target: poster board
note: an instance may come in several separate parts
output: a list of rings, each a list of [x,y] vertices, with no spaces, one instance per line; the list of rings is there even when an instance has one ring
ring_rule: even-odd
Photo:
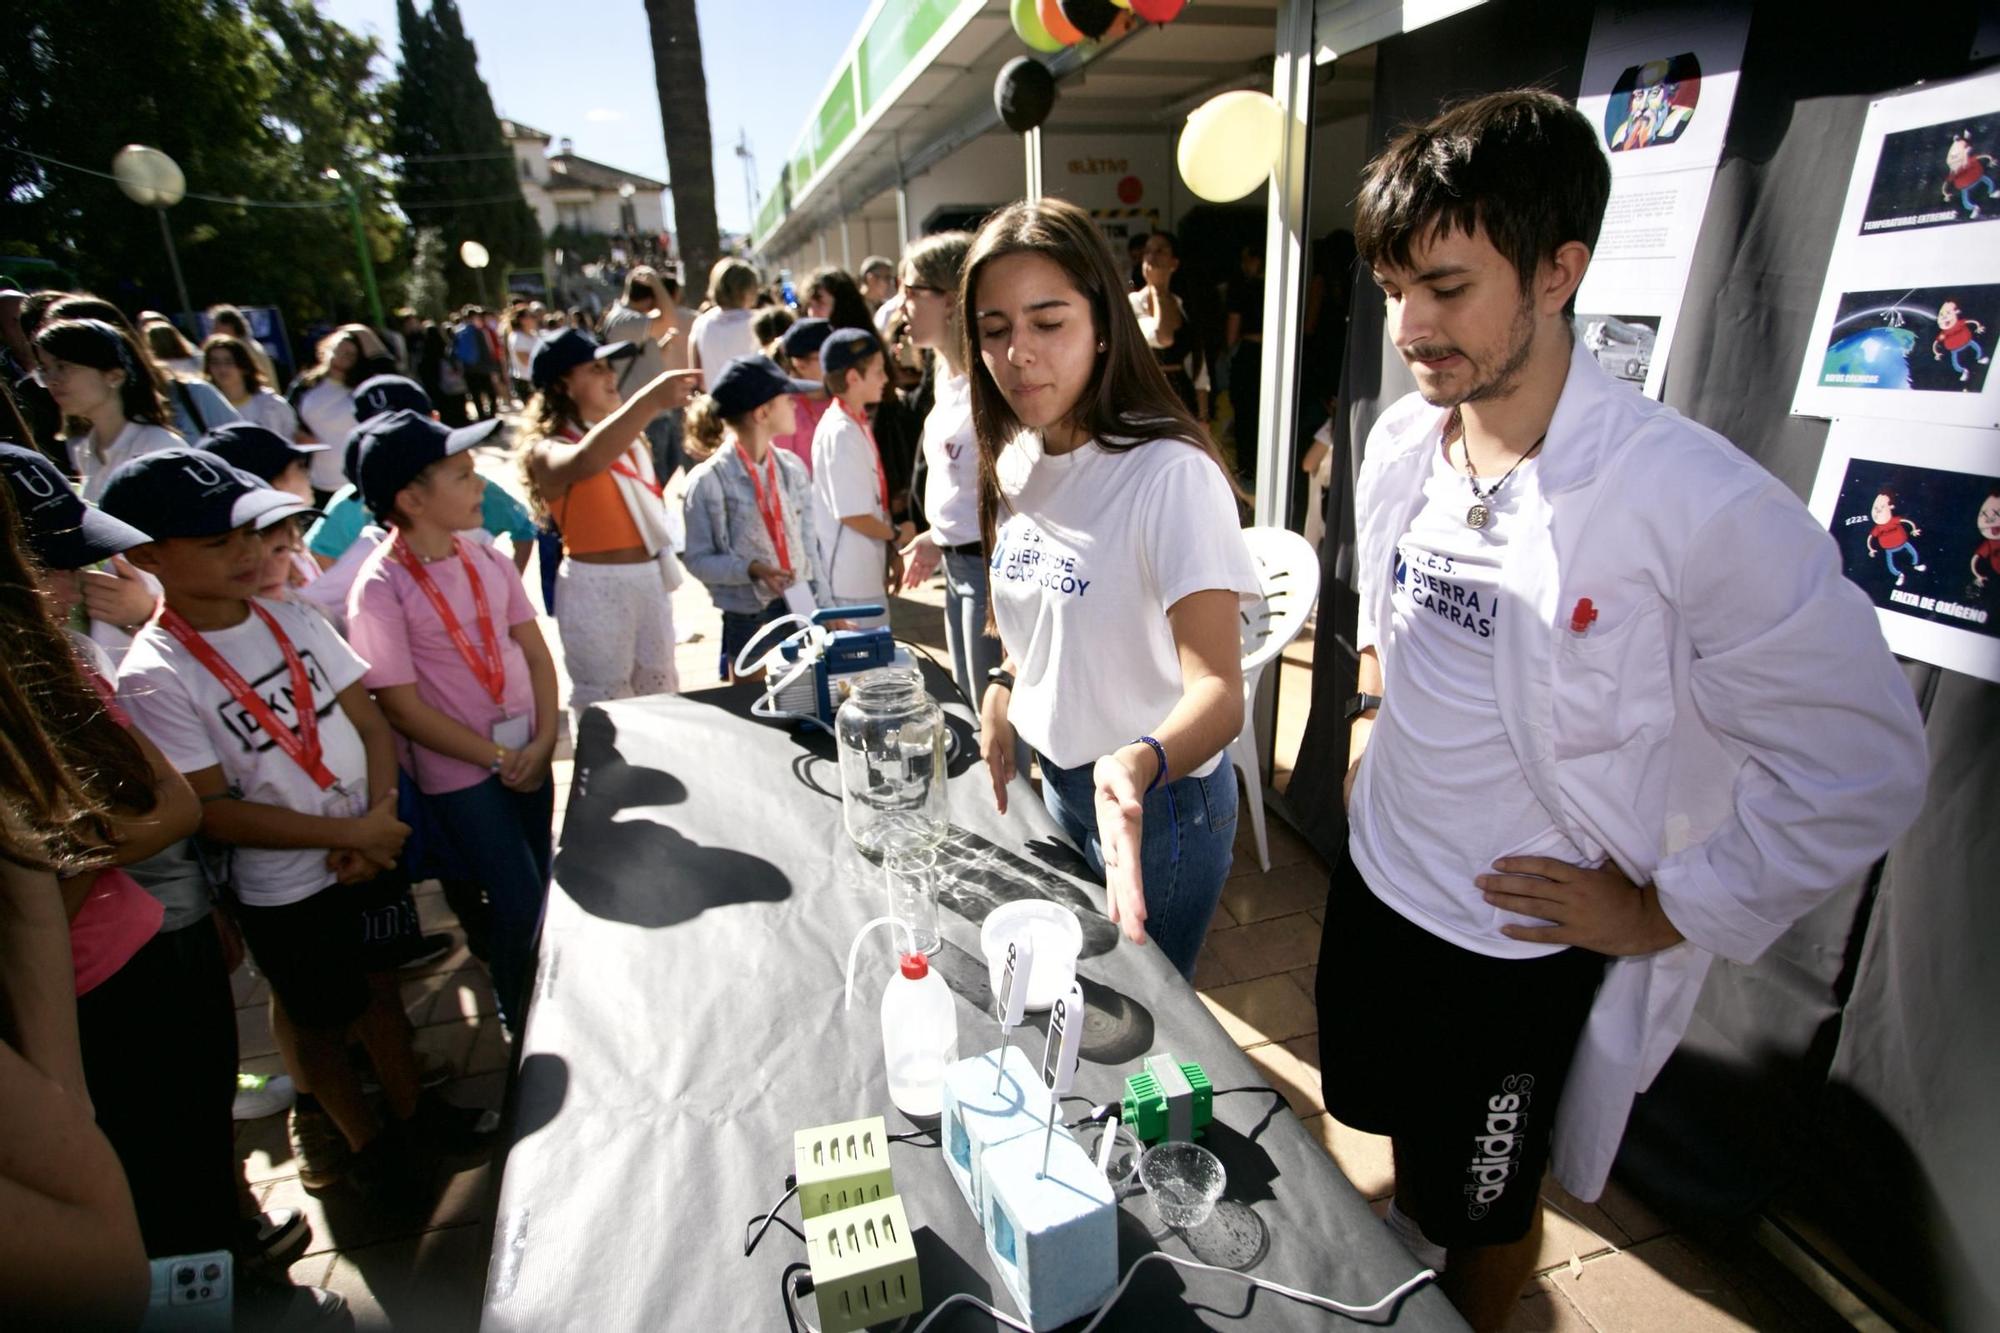
[[[1888,419],[1903,422],[1993,428],[2000,425],[2000,377],[1993,374],[1992,358],[2000,339],[2000,98],[2000,70],[1875,101],[1868,111],[1793,405],[1794,415]]]
[[[1596,129],[1611,168],[1612,183],[1603,226],[1576,301],[1576,336],[1608,372],[1659,399],[1682,298],[1733,105],[1749,21],[1747,7],[1700,3],[1654,5],[1608,3],[1595,14],[1577,107]]]
[[[1809,506],[1839,547],[1845,575],[1871,597],[1890,649],[1899,654],[2000,684],[2000,436],[1981,428],[1929,426],[1919,430],[1889,430],[1867,420],[1843,419],[1832,422]]]

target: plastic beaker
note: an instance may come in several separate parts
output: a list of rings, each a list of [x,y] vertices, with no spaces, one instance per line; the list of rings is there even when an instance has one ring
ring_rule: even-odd
[[[889,914],[896,922],[895,946],[898,950],[934,954],[941,946],[937,893],[938,864],[935,851],[927,847],[889,852],[884,859],[884,872]]]
[[[1202,1225],[1211,1214],[1226,1185],[1226,1174],[1220,1161],[1206,1149],[1190,1142],[1166,1142],[1148,1149],[1139,1160],[1139,1175],[1163,1224],[1184,1230]]]

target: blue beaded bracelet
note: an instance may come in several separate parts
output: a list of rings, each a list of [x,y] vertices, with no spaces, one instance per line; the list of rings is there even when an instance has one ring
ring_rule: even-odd
[[[1168,760],[1163,744],[1149,734],[1138,738],[1139,742],[1149,746],[1155,753],[1159,762],[1154,780],[1147,790],[1149,794],[1167,782],[1168,770]],[[1173,842],[1171,854],[1171,863],[1177,866],[1180,853],[1180,838],[1177,807],[1177,802],[1171,785],[1167,783],[1169,818],[1173,831]]]

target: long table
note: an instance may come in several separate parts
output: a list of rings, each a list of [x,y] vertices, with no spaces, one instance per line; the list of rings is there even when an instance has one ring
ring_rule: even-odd
[[[792,1203],[746,1259],[745,1226],[784,1192],[794,1130],[883,1113],[892,1133],[914,1129],[889,1103],[877,1008],[892,959],[885,931],[863,943],[852,1010],[842,1011],[844,961],[855,930],[886,907],[881,875],[845,837],[832,738],[750,719],[751,687],[611,703],[584,719],[520,1062],[482,1326],[492,1331],[784,1328],[781,1280],[805,1256]],[[1104,898],[1025,781],[1016,780],[1007,816],[997,814],[967,714],[946,709],[954,744],[937,969],[957,995],[961,1056],[998,1044],[978,925],[999,903],[1037,895],[1073,906],[1086,926],[1079,972],[1089,1010],[1071,1115],[1112,1099],[1146,1054],[1167,1050],[1204,1066],[1219,1093],[1205,1143],[1227,1167],[1227,1189],[1212,1223],[1188,1234],[1166,1231],[1141,1195],[1120,1205],[1120,1272],[1151,1249],[1209,1261],[1360,1306],[1410,1278],[1417,1267],[1155,947],[1130,945],[1104,915]],[[960,1290],[1015,1312],[984,1251],[982,1234],[933,1146],[893,1144],[894,1180],[913,1227],[927,1309]],[[1228,1277],[1152,1262],[1135,1277],[1107,1328],[1326,1329],[1346,1321]],[[1410,1329],[1465,1327],[1435,1287],[1421,1286],[1379,1321]],[[953,1331],[999,1327],[980,1311],[959,1307],[933,1327]],[[1039,1059],[1043,1035],[1024,1027],[1015,1038]]]

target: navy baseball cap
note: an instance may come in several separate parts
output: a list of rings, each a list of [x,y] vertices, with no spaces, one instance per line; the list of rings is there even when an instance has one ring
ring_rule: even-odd
[[[305,461],[314,453],[325,451],[329,446],[318,444],[304,445],[295,443],[256,423],[240,420],[220,425],[197,441],[197,447],[217,454],[233,466],[249,473],[268,483],[294,463]]]
[[[881,342],[872,331],[855,328],[842,328],[831,333],[823,343],[820,354],[822,370],[828,374],[849,369],[881,349]]]
[[[0,470],[11,484],[27,541],[39,563],[50,569],[69,570],[83,568],[153,540],[144,532],[85,502],[59,470],[38,451],[11,444],[0,444]]]
[[[818,355],[834,329],[826,318],[808,317],[794,322],[781,337],[780,344],[787,356],[798,357]]]
[[[354,388],[351,398],[357,422],[398,410],[407,410],[426,416],[433,411],[433,405],[425,390],[413,380],[401,375],[375,375]]]
[[[297,507],[298,498],[267,486],[253,475],[233,467],[217,455],[202,449],[177,448],[153,452],[129,460],[109,472],[101,501],[103,511],[139,530],[153,540],[215,536],[260,521],[277,510]]]
[[[531,384],[538,389],[545,388],[573,368],[591,361],[636,356],[640,350],[635,343],[600,344],[596,338],[583,330],[572,328],[542,340],[533,356],[531,364]]]
[[[740,416],[783,394],[792,393],[804,394],[824,392],[823,386],[816,382],[787,376],[770,357],[761,355],[734,358],[722,368],[707,391],[714,402],[718,413],[726,419]]]
[[[396,495],[432,463],[472,448],[488,437],[501,423],[494,417],[453,431],[426,415],[401,409],[363,422],[351,437],[358,449],[356,484],[368,509],[380,515],[392,508]]]

